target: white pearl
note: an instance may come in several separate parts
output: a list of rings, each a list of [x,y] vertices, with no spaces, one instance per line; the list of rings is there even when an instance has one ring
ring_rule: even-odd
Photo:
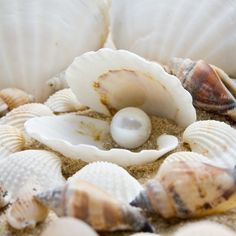
[[[123,109],[116,113],[112,120],[110,130],[112,137],[116,143],[125,148],[135,148],[140,146],[144,143],[146,142],[150,135],[151,131],[151,123],[150,119],[146,113],[140,109],[132,107],[128,107]]]

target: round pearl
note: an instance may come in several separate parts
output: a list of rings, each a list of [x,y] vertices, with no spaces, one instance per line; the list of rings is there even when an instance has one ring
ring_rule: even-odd
[[[112,138],[113,138],[116,143],[125,148],[129,148],[129,149],[138,147],[145,143],[149,137],[151,132],[151,123],[150,119],[146,113],[140,109],[132,107],[128,107],[123,109],[116,113],[112,120],[110,129]]]

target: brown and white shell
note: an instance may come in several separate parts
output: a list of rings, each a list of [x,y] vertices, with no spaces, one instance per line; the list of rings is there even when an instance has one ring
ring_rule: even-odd
[[[4,207],[9,204],[11,197],[9,193],[5,188],[3,184],[3,183],[0,182],[0,209]]]
[[[8,106],[4,101],[4,100],[0,98],[0,116],[2,116],[6,114],[8,110]]]

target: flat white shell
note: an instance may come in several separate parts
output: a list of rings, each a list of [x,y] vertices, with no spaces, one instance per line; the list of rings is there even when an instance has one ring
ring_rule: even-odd
[[[2,0],[0,6],[0,53],[0,88],[10,87],[14,86],[22,89],[34,95],[38,101],[42,101],[48,97],[50,91],[45,82],[56,74],[62,71],[72,62],[73,58],[87,51],[94,50],[101,48],[106,38],[108,29],[107,16],[108,12],[106,4],[102,1],[98,0],[78,0],[74,1],[54,0],[21,0],[17,1],[13,0]]]
[[[207,0],[196,1],[190,0],[179,0],[175,1],[171,0],[120,0],[112,2],[111,17],[111,30],[114,43],[118,49],[126,49],[138,54],[150,60],[158,61],[159,63],[166,64],[170,58],[175,57],[186,58],[190,58],[194,60],[202,59],[221,68],[232,77],[236,77],[236,69],[235,65],[236,57],[236,46],[235,42],[236,36],[236,2],[233,0],[224,1],[220,0],[215,0],[211,1]]]
[[[196,122],[191,125],[184,131],[183,136],[183,141],[189,144],[192,151],[199,153],[207,157],[213,161],[215,161],[218,165],[223,167],[234,168],[236,164],[236,130],[229,125],[223,122],[212,120],[207,120],[205,121],[200,121]]]
[[[84,116],[73,114],[50,117],[42,117],[34,118],[25,123],[25,128],[28,135],[54,150],[59,152],[65,156],[74,159],[79,159],[86,162],[103,161],[113,162],[121,166],[139,165],[154,161],[166,153],[176,148],[178,144],[178,140],[175,136],[169,135],[163,135],[158,138],[157,145],[159,149],[151,150],[143,150],[139,152],[134,152],[124,149],[120,149],[116,148],[108,150],[104,150],[104,140],[109,134],[109,123],[104,121]]]
[[[168,118],[173,120],[180,126],[185,127],[196,120],[196,111],[192,104],[192,97],[182,86],[179,80],[174,76],[167,74],[159,64],[148,61],[130,52],[123,50],[114,50],[105,48],[95,52],[90,52],[86,53],[81,56],[76,58],[72,64],[66,71],[67,80],[70,87],[77,97],[80,102],[98,112],[109,115],[120,109],[127,107],[136,107],[140,108],[150,115],[154,115]],[[91,69],[91,64],[94,67]]]
[[[67,180],[70,182],[76,180],[81,179],[95,185],[101,189],[109,193],[114,197],[123,202],[130,203],[139,193],[143,188],[139,182],[133,177],[124,169],[115,164],[110,163],[106,162],[94,162],[84,167]]]

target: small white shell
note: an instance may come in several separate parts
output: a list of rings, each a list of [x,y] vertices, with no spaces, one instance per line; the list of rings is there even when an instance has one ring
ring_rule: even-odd
[[[123,50],[115,50],[104,48],[96,52],[90,52],[86,53],[81,56],[76,58],[66,71],[67,80],[70,87],[77,97],[80,102],[98,112],[108,115],[114,114],[116,111],[126,107],[137,107],[143,110],[148,114],[164,117],[174,120],[177,124],[183,127],[187,126],[196,120],[196,111],[192,104],[192,96],[182,86],[179,80],[174,76],[167,74],[159,64],[148,61],[130,52]],[[91,64],[94,67],[91,69]]]
[[[42,150],[27,150],[12,154],[6,159],[0,162],[0,181],[10,193],[14,200],[17,196],[18,192],[22,187],[29,179],[33,179],[37,181],[43,189],[45,189],[59,185],[64,183],[65,180],[61,172],[61,163],[60,158],[56,155],[54,153]]]
[[[47,85],[49,86],[51,91],[53,92],[64,89],[69,87],[67,81],[66,82],[65,72],[63,72],[53,77],[47,81]]]
[[[134,178],[124,169],[114,164],[106,162],[96,162],[89,164],[80,170],[67,180],[70,182],[79,179],[81,179],[95,185],[106,192],[110,193],[114,197],[123,202],[130,203],[139,193],[143,188],[139,182]]]
[[[157,140],[158,149],[143,150],[139,152],[134,152],[124,149],[115,148],[108,150],[104,150],[105,139],[109,134],[109,123],[104,121],[84,116],[73,114],[65,115],[34,118],[26,122],[25,127],[27,133],[31,137],[44,144],[52,149],[61,153],[67,157],[75,159],[80,159],[86,162],[103,161],[113,162],[121,166],[141,165],[142,164],[154,161],[166,153],[176,148],[178,144],[178,140],[175,136],[169,135],[161,135]]]
[[[62,89],[64,90],[60,90],[48,98],[48,99],[44,104],[49,107],[52,111],[56,113],[73,112],[86,109],[86,107],[81,104],[71,90],[72,89]]]
[[[188,127],[184,132],[183,137],[183,141],[189,144],[192,151],[199,153],[206,156],[213,161],[215,161],[219,166],[224,167],[233,168],[236,164],[236,141],[235,143],[236,137],[236,130],[226,123],[213,120],[207,120],[205,121],[199,121],[194,123]]]

